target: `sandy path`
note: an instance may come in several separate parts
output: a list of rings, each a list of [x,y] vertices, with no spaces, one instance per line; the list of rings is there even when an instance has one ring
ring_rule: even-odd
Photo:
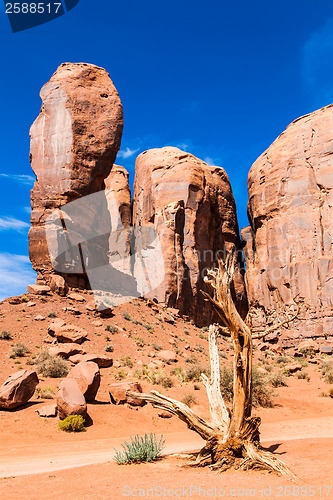
[[[88,440],[84,442],[58,443],[45,445],[36,444],[32,446],[20,445],[9,448],[0,447],[0,478],[4,478],[51,472],[90,465],[105,463],[112,460],[114,453],[114,448],[120,448],[121,443],[128,438],[124,437],[115,439]],[[333,438],[333,417],[323,417],[319,418],[299,419],[263,424],[261,428],[262,443],[279,443],[290,440],[321,438]],[[203,442],[199,436],[191,431],[185,430],[182,432],[165,434],[166,442],[165,454],[197,450],[202,446]]]

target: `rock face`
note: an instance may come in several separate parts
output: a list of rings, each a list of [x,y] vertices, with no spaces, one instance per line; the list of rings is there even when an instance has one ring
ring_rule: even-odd
[[[239,250],[240,245],[235,203],[228,177],[221,167],[211,167],[201,160],[188,153],[172,147],[146,151],[138,156],[136,163],[136,168],[133,199],[133,225],[153,227],[159,235],[165,267],[165,279],[149,296],[170,306],[179,308],[181,313],[189,315],[194,318],[198,325],[206,323],[211,313],[211,306],[204,301],[200,291],[204,286],[203,279],[206,268],[211,268],[217,261],[217,257],[232,249]],[[243,314],[246,309],[246,299],[242,273],[238,272],[236,276],[235,285],[237,304]]]
[[[72,378],[65,378],[60,384],[58,389],[57,396],[57,407],[59,418],[62,420],[70,415],[81,415],[85,418],[87,411],[87,407],[85,399],[83,394],[76,380]]]
[[[258,316],[254,326],[258,330],[267,324],[266,317],[297,296],[303,298],[309,309],[303,320],[283,333],[287,345],[308,337],[324,337],[332,339],[333,313],[333,219],[332,215],[333,199],[333,104],[294,121],[258,159],[251,168],[248,179],[249,200],[248,211],[251,227],[242,230],[242,237],[245,243],[245,254],[249,304],[257,311]]]
[[[39,382],[36,372],[25,370],[21,370],[13,374],[12,374],[0,388],[0,409],[13,409],[25,405],[33,395]]]
[[[29,236],[29,254],[33,267],[38,273],[38,280],[49,283],[52,268],[49,256],[45,230],[45,220],[55,209],[84,196],[104,190],[104,180],[109,174],[120,146],[123,124],[122,105],[118,94],[107,72],[103,69],[93,65],[82,63],[75,64],[64,63],[58,69],[47,84],[41,89],[42,108],[30,131],[31,142],[30,157],[32,168],[36,175],[36,181],[31,194],[32,215]],[[82,269],[75,274],[62,273],[67,285],[87,287],[87,281]],[[104,236],[98,244],[107,249],[107,242],[108,238]],[[89,224],[93,226],[94,214],[89,217]],[[107,260],[107,250],[104,258]]]

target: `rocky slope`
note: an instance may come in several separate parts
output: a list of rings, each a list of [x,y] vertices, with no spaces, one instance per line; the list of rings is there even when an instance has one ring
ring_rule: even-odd
[[[302,316],[304,320],[284,333],[286,343],[305,337],[324,337],[332,339],[333,311],[333,254],[332,250],[333,224],[332,212],[333,200],[333,104],[294,121],[258,159],[251,168],[248,179],[249,200],[248,211],[251,226],[242,230],[242,237],[245,243],[246,271],[249,303],[258,312],[255,326],[258,330],[267,323],[267,318],[298,295],[309,307],[307,313]]]
[[[209,166],[201,160],[188,153],[172,147],[167,147],[160,149],[152,149],[141,154],[137,157],[133,199],[133,225],[138,226],[154,227],[160,239],[165,269],[165,277],[162,284],[149,294],[172,307],[178,307],[182,313],[189,315],[199,324],[206,324],[211,312],[211,306],[205,302],[199,290],[204,288],[203,278],[206,269],[216,265],[218,255],[223,256],[227,250],[240,250],[235,202],[227,174],[222,168]],[[244,313],[246,309],[245,289],[242,274],[238,271],[235,282],[236,297],[239,308]]]

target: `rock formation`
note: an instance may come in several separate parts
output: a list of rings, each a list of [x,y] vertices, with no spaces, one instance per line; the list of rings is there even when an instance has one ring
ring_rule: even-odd
[[[332,207],[333,201],[333,104],[294,121],[257,160],[252,166],[248,178],[249,201],[248,213],[251,226],[241,231],[245,247],[246,274],[249,304],[257,314],[254,326],[258,329],[265,325],[274,312],[298,296],[310,307],[296,328],[285,330],[283,334],[285,345],[291,345],[294,339],[310,337],[320,337],[333,338],[332,330],[333,322],[333,249],[332,245],[333,229]]]
[[[133,198],[133,225],[153,227],[159,236],[164,260],[165,276],[162,284],[148,295],[170,306],[179,308],[181,312],[194,318],[197,324],[206,324],[211,312],[211,307],[204,301],[199,289],[204,287],[203,279],[206,269],[216,264],[218,256],[223,256],[226,251],[240,248],[235,202],[228,177],[223,168],[209,166],[201,160],[188,153],[172,147],[153,149],[140,154],[137,158]],[[242,314],[246,309],[246,299],[242,274],[238,270],[235,285],[237,302]]]
[[[21,370],[10,376],[0,388],[0,409],[14,409],[25,405],[34,394],[36,388],[39,382],[38,377],[35,371]]]
[[[31,263],[38,274],[38,281],[49,281],[53,271],[49,256],[45,230],[45,220],[54,210],[82,197],[104,190],[104,180],[109,174],[120,146],[123,125],[122,106],[119,96],[107,72],[103,69],[93,65],[82,63],[75,64],[64,63],[57,70],[50,80],[41,90],[42,108],[30,131],[31,142],[30,157],[32,168],[36,175],[36,181],[31,194],[32,215],[29,236],[29,250]],[[68,273],[61,272],[70,286],[88,286],[82,267],[77,264]],[[108,237],[102,236],[98,243],[107,262],[107,245]],[[89,214],[88,231],[100,214],[100,209],[98,214]],[[103,213],[107,214],[106,199]]]

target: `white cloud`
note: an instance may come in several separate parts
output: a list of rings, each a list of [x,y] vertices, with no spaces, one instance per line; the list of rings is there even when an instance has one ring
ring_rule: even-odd
[[[118,156],[119,158],[123,158],[126,159],[132,156],[139,151],[139,148],[134,150],[131,150],[131,149],[127,147],[125,151],[119,151]]]
[[[216,166],[216,164],[213,159],[209,157],[205,157],[204,160],[204,162],[208,164],[210,166]]]
[[[35,179],[33,176],[28,175],[10,174],[6,174],[0,173],[0,177],[4,177],[17,182],[22,183],[22,184],[31,186],[34,183]]]
[[[31,207],[29,206],[25,207],[24,206],[24,211],[30,215],[32,210],[31,211]]]
[[[314,102],[318,106],[324,106],[333,102],[333,69],[332,65],[333,55],[333,19],[329,19],[326,23],[313,33],[306,43],[303,48],[302,73],[303,81],[307,89],[312,93]]]
[[[28,257],[23,255],[18,255],[6,253],[0,253],[0,302],[6,298],[12,296],[19,295],[26,292],[26,289],[28,285],[35,282],[36,278],[36,274],[32,268]]]
[[[10,230],[21,231],[26,229],[29,228],[29,224],[25,222],[12,217],[0,217],[0,231],[5,230]]]

